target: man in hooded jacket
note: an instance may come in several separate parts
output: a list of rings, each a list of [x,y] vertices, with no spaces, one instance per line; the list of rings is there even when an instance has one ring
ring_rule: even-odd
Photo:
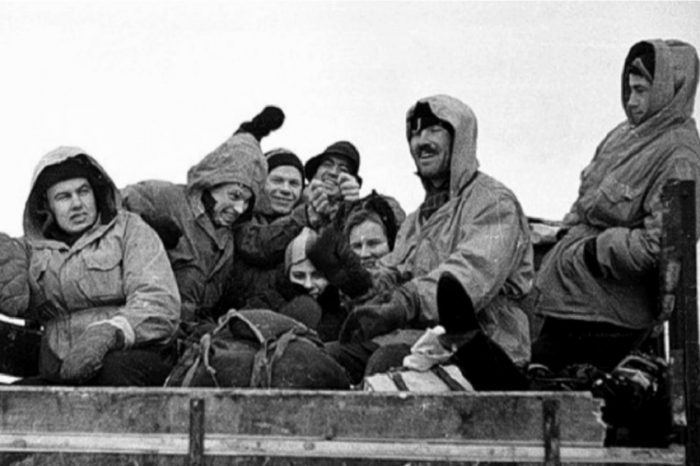
[[[214,319],[226,310],[222,308],[230,281],[234,259],[234,245],[233,226],[248,219],[260,194],[267,172],[266,163],[261,150],[259,140],[282,123],[284,116],[277,107],[266,107],[261,114],[244,124],[227,140],[188,171],[186,185],[154,180],[145,181],[125,187],[122,192],[125,207],[147,219],[168,245],[167,251],[177,282],[182,302],[182,320],[185,325]],[[174,240],[168,240],[169,232],[175,232]]]
[[[660,197],[662,189],[670,178],[700,181],[700,140],[692,115],[698,81],[698,56],[692,45],[674,40],[652,40],[636,43],[625,58],[622,75],[622,105],[628,118],[612,130],[599,145],[592,161],[582,172],[578,198],[563,221],[569,230],[543,260],[536,284],[539,294],[537,312],[545,318],[540,335],[533,345],[533,361],[557,370],[568,364],[589,363],[609,371],[629,352],[640,345],[655,323],[655,304],[656,274],[660,245],[662,206]],[[696,195],[696,207],[700,209],[700,196]]]
[[[471,109],[459,100],[444,94],[418,100],[409,110],[406,119],[406,135],[426,196],[419,209],[408,216],[399,230],[393,251],[381,260],[377,282],[390,283],[396,286],[388,302],[357,307],[348,317],[341,332],[341,344],[331,352],[357,377],[357,362],[361,367],[376,346],[366,345],[371,339],[380,344],[400,340],[402,332],[386,335],[400,328],[422,329],[442,323],[450,334],[481,330],[488,342],[495,342],[496,351],[502,351],[510,362],[522,367],[530,358],[530,348],[528,320],[519,303],[530,290],[534,277],[532,264],[533,256],[526,219],[514,194],[500,182],[479,171],[476,155],[477,120]],[[449,309],[438,309],[437,285],[442,276],[447,276],[457,283],[466,297]],[[523,382],[518,374],[498,380],[480,374],[464,373],[477,389],[504,388],[521,388]],[[414,332],[404,343],[412,344],[421,332]],[[342,342],[355,342],[354,348]]]
[[[175,360],[172,343],[179,317],[180,303],[175,280],[160,240],[141,218],[120,208],[119,194],[112,181],[97,162],[77,147],[60,147],[42,157],[35,171],[24,213],[24,239],[2,244],[13,248],[15,260],[21,257],[20,246],[25,249],[25,261],[14,262],[15,270],[2,268],[3,277],[13,272],[18,279],[3,285],[2,312],[38,322],[44,326],[39,363],[39,376],[19,381],[25,384],[161,385]]]

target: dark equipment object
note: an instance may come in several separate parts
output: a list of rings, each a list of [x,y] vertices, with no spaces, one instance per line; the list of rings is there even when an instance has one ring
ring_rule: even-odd
[[[24,377],[37,375],[40,343],[42,331],[38,326],[30,322],[17,319],[7,319],[0,317],[0,373],[20,377]]]

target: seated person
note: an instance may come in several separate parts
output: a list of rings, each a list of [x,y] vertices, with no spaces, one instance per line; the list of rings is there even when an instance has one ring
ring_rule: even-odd
[[[42,344],[38,376],[20,380],[21,384],[121,385],[161,386],[175,360],[173,341],[180,313],[180,301],[174,276],[161,242],[155,233],[140,217],[120,209],[119,195],[112,181],[96,161],[79,148],[59,147],[42,158],[36,169],[24,214],[24,225],[29,297],[26,307],[15,307],[15,316],[37,321],[45,326]]]
[[[379,261],[380,272],[374,274],[374,283],[384,283],[391,292],[386,298],[355,307],[346,320],[340,334],[340,343],[331,352],[347,369],[354,384],[358,382],[378,345],[403,344],[406,352],[427,328],[442,322],[444,316],[454,314],[457,321],[478,322],[486,342],[492,342],[508,356],[500,359],[507,367],[502,371],[515,374],[512,378],[489,377],[502,369],[493,367],[483,378],[462,372],[476,389],[516,389],[524,387],[524,376],[508,370],[513,366],[522,367],[530,360],[529,321],[520,303],[530,290],[534,276],[532,264],[533,255],[527,222],[515,195],[500,182],[478,170],[476,151],[477,121],[473,112],[466,104],[450,96],[438,95],[419,100],[409,109],[406,119],[406,135],[411,155],[425,190],[425,200],[416,212],[409,215],[402,225],[393,250]],[[464,291],[466,298],[447,313],[439,313],[437,298],[438,279],[448,273]],[[469,346],[473,358],[481,358],[481,350],[490,344]],[[462,324],[449,326],[455,333],[464,330]],[[391,356],[400,363],[402,358],[399,352]]]
[[[280,109],[268,107],[250,122],[245,123],[227,140],[188,171],[186,185],[154,180],[145,181],[125,187],[122,192],[125,207],[143,217],[163,238],[171,264],[175,274],[182,302],[182,329],[186,335],[198,323],[215,319],[228,309],[224,297],[228,295],[227,288],[231,285],[230,278],[234,260],[234,240],[232,227],[249,219],[268,172],[258,140],[282,124],[283,115]]]
[[[700,192],[700,139],[692,115],[698,81],[698,57],[694,48],[682,42],[654,40],[639,42],[631,48],[624,63],[621,86],[622,102],[627,118],[610,132],[598,147],[592,161],[582,172],[578,198],[564,219],[566,233],[544,258],[535,284],[540,294],[535,310],[545,318],[540,334],[533,344],[533,362],[547,366],[555,372],[570,364],[590,364],[609,372],[631,351],[639,347],[656,323],[656,289],[662,214],[661,191],[669,179],[696,180],[696,192]],[[696,194],[696,207],[700,212],[700,195]]]

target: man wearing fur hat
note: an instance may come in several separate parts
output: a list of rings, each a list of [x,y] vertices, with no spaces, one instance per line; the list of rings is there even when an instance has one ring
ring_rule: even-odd
[[[700,181],[700,139],[692,115],[698,81],[698,57],[694,46],[675,40],[651,40],[637,43],[631,48],[623,65],[621,91],[626,120],[614,128],[599,145],[592,161],[582,172],[578,198],[564,220],[567,232],[543,260],[536,286],[540,293],[536,311],[545,318],[540,335],[533,345],[533,361],[557,370],[568,364],[588,363],[609,371],[640,343],[656,323],[654,291],[659,254],[662,211],[660,196],[663,186],[671,179],[691,180]],[[700,195],[696,194],[696,207],[700,209]]]
[[[406,350],[420,335],[423,329],[441,323],[452,333],[472,335],[471,344],[463,344],[460,350],[462,371],[477,389],[499,389],[524,388],[524,378],[513,366],[522,366],[529,360],[530,352],[528,319],[518,303],[530,290],[534,276],[532,264],[533,256],[527,221],[514,194],[501,183],[478,170],[476,154],[477,119],[471,109],[459,100],[444,94],[419,100],[407,113],[406,134],[413,160],[426,193],[425,198],[419,209],[408,216],[399,230],[393,251],[381,259],[375,281],[394,287],[387,299],[360,306],[349,315],[341,331],[340,344],[331,348],[331,353],[351,372],[354,383],[358,381],[370,356],[379,347],[388,348],[394,344],[403,344]],[[437,302],[437,284],[445,276],[463,290],[464,297],[457,302]],[[486,374],[482,367],[472,370],[468,362],[487,356],[496,363]],[[397,352],[388,352],[395,359]]]
[[[249,122],[245,122],[232,136],[188,171],[186,186],[153,179],[123,188],[124,204],[126,208],[141,215],[159,233],[165,244],[177,281],[182,301],[182,321],[188,323],[210,319],[222,311],[220,307],[230,281],[234,258],[233,226],[249,218],[267,176],[267,167],[258,141],[282,124],[285,115],[277,107],[266,107],[262,113]]]

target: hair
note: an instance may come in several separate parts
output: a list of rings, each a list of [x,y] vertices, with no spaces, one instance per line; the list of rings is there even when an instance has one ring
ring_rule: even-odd
[[[388,198],[378,194],[373,190],[371,194],[364,198],[352,204],[345,214],[342,229],[346,236],[349,236],[350,231],[356,226],[368,220],[377,223],[382,227],[387,239],[390,250],[393,250],[399,226],[397,220],[396,215]]]

